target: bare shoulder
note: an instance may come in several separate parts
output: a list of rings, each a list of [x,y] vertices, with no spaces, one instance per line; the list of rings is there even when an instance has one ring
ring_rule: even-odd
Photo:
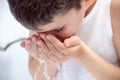
[[[120,14],[119,16],[120,12],[120,0],[112,0],[111,5],[111,14],[113,18],[118,19],[120,20]]]
[[[115,47],[119,56],[119,60],[120,58],[120,48],[119,50],[120,46],[120,0],[112,0],[111,5],[111,18],[113,30],[113,39]]]
[[[111,18],[113,29],[113,33],[118,34],[116,35],[120,35],[120,0],[112,0],[111,5],[110,9],[111,7]]]
[[[118,19],[120,20],[120,14],[119,16],[120,12],[120,0],[112,0],[111,5],[111,16],[112,14],[113,18]]]
[[[112,2],[111,1],[112,7],[117,8],[119,8],[120,10],[120,0],[111,0]]]

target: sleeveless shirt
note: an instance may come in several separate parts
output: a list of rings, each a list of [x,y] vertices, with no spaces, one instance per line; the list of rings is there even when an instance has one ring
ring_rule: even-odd
[[[115,65],[119,65],[119,63],[116,51],[115,50],[114,45],[112,39],[113,34],[112,29],[110,13],[110,8],[111,0],[97,0],[96,4],[95,4],[93,9],[92,10],[89,14],[89,15],[85,17],[81,25],[80,24],[80,29],[78,33],[77,34],[83,42],[93,50],[98,55],[110,63]],[[56,79],[57,80],[97,80],[81,65],[75,60],[73,59],[71,59],[67,61],[62,64],[60,72],[57,74]]]

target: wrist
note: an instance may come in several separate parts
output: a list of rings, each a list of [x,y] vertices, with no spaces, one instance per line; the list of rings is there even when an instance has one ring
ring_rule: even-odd
[[[90,50],[87,45],[85,45],[82,41],[74,57],[74,59],[79,60],[81,58],[85,57],[85,54],[86,56],[88,52],[89,54]]]

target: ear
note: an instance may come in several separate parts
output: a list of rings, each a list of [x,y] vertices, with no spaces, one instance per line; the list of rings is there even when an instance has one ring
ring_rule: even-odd
[[[88,8],[93,5],[96,1],[97,0],[83,0],[82,2],[85,7]]]

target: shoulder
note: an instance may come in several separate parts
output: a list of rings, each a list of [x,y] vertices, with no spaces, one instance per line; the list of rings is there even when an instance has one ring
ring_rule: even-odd
[[[113,30],[113,39],[115,47],[119,56],[119,60],[120,58],[120,48],[119,50],[120,46],[120,0],[112,0],[111,5],[110,9],[111,7],[111,18]]]
[[[119,33],[120,35],[120,0],[112,0],[111,5],[110,9],[111,7],[111,20],[112,22],[111,21],[113,28],[113,32],[115,33]]]
[[[111,3],[111,8],[110,6],[111,10],[111,16],[113,16],[113,18],[118,19],[120,20],[120,14],[119,16],[120,12],[120,0],[112,0]]]
[[[111,0],[111,7],[115,8],[113,9],[120,9],[120,0]],[[120,10],[119,10],[119,11],[120,11]]]

